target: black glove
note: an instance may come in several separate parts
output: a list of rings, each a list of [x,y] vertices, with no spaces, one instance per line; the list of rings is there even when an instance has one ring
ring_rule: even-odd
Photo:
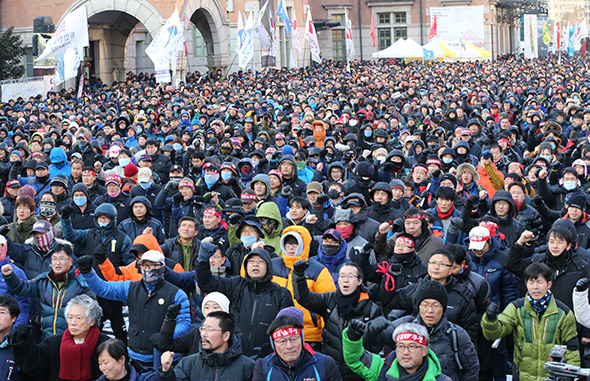
[[[85,255],[77,259],[78,268],[79,268],[81,274],[89,273],[92,269],[92,268],[94,261],[92,257],[88,255]]]
[[[440,169],[437,169],[432,172],[432,178],[437,178],[441,176],[442,172]]]
[[[553,164],[551,164],[551,170],[554,171],[558,171],[560,167],[561,169],[562,164],[561,160],[559,158],[555,160]]]
[[[419,185],[425,187],[429,185],[430,181],[428,178],[426,178],[422,180]]]
[[[369,243],[368,243],[364,245],[362,249],[359,253],[360,255],[369,256],[370,256],[371,253],[374,247],[373,244]]]
[[[497,316],[500,311],[500,307],[497,303],[493,302],[488,305],[488,306],[486,310],[486,316],[489,321],[493,321],[497,320]]]
[[[298,276],[302,277],[305,276],[305,270],[309,267],[309,263],[305,260],[299,260],[294,263],[293,268],[293,273]]]
[[[402,218],[398,218],[391,224],[392,228],[392,232],[399,232],[403,231],[404,224],[404,220]]]
[[[429,194],[430,194],[430,190],[428,189],[426,189],[421,193],[420,198],[423,199],[427,199]]]
[[[581,292],[587,290],[590,284],[590,280],[587,278],[582,278],[578,280],[575,287],[576,287],[576,291]]]
[[[459,217],[451,217],[450,220],[450,225],[448,229],[448,233],[453,234],[457,234],[463,225],[463,220]]]
[[[173,197],[173,201],[175,205],[180,205],[184,198],[184,196],[179,192],[180,193],[176,193]]]
[[[536,209],[540,208],[544,205],[544,201],[540,195],[535,195],[532,200],[532,205],[536,207]]]
[[[106,261],[107,257],[107,254],[106,245],[102,244],[96,248],[94,252],[94,256],[98,264],[101,264]]]
[[[263,158],[259,160],[258,164],[258,168],[262,167],[268,164],[268,160],[265,158]]]
[[[7,224],[5,224],[0,226],[0,235],[5,236],[7,235],[10,229],[9,225]]]
[[[239,213],[233,213],[228,217],[228,221],[230,224],[231,225],[238,225],[242,217]]]
[[[165,319],[170,320],[176,320],[177,316],[180,314],[181,308],[181,304],[173,304],[168,306],[167,311],[165,315]]]
[[[282,188],[281,193],[281,195],[286,198],[290,196],[288,195],[291,195],[292,191],[292,187],[287,185],[286,185]]]
[[[191,170],[191,174],[193,174],[195,176],[200,176],[202,173],[202,169],[200,167],[196,166],[194,166]]]
[[[393,171],[395,167],[393,163],[389,161],[388,161],[383,164],[383,169],[386,171]]]
[[[14,167],[19,167],[23,165],[23,161],[18,159],[14,161],[13,164]]]
[[[471,211],[472,210],[473,210],[475,204],[479,198],[478,195],[471,195],[465,200],[464,204],[464,208],[465,208]]]
[[[367,328],[367,334],[371,336],[371,337],[376,336],[383,331],[389,326],[389,320],[382,316],[379,316],[368,323]]]
[[[320,158],[325,158],[328,153],[328,150],[326,149],[322,149],[320,152]]]
[[[165,189],[166,191],[170,191],[176,188],[177,188],[177,184],[175,182],[171,181],[166,184]]]
[[[227,185],[233,187],[237,185],[238,183],[237,179],[236,178],[232,176],[227,182]]]
[[[360,340],[363,336],[366,328],[366,324],[358,320],[351,320],[348,325],[348,329],[347,334],[348,338],[352,341],[356,341]]]
[[[209,203],[211,201],[212,197],[213,197],[212,192],[208,192],[203,195],[204,201],[205,203]]]
[[[316,201],[316,204],[321,206],[325,204],[329,199],[328,195],[327,195],[324,193],[323,193],[319,195]]]
[[[10,342],[13,343],[21,343],[25,341],[31,334],[32,328],[32,326],[28,324],[19,324],[16,328],[15,332],[11,335]]]
[[[61,218],[66,219],[68,219],[74,211],[74,209],[72,205],[67,205],[63,207],[61,211]]]

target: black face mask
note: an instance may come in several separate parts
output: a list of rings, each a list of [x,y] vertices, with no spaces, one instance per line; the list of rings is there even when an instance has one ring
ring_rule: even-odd
[[[340,192],[334,189],[333,189],[328,192],[328,197],[331,199],[335,199],[339,198],[340,194]]]
[[[321,245],[322,253],[328,256],[332,256],[337,254],[341,248],[341,245],[327,245],[323,244]]]
[[[49,176],[50,175],[45,175],[47,176],[38,176],[36,177],[37,179],[40,183],[44,183],[48,180]]]
[[[393,166],[393,170],[394,172],[398,172],[400,171],[402,167],[402,163],[400,162],[392,162]]]

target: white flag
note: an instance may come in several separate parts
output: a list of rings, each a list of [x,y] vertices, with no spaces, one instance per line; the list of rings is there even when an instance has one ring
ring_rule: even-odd
[[[346,57],[347,61],[350,61],[355,55],[355,51],[353,38],[352,33],[352,23],[348,16],[348,12],[346,8],[345,10],[345,18],[346,28],[345,32],[346,42]]]
[[[253,58],[254,48],[253,32],[254,28],[254,22],[252,13],[250,13],[246,21],[245,30],[243,34],[244,37],[241,42],[241,47],[239,57],[239,66],[244,70],[247,66],[249,61]]]
[[[293,30],[292,43],[295,48],[300,52],[302,51],[302,47],[299,40],[300,36],[299,35],[299,31],[297,21],[295,14],[294,12],[293,14]]]
[[[580,24],[578,30],[577,40],[579,41],[583,39],[588,37],[588,29],[586,19],[584,18]]]
[[[266,9],[268,5],[268,0],[260,10],[256,18],[255,28],[261,45],[261,50],[264,52],[270,52],[274,48],[274,44],[272,44],[271,38],[269,34],[262,23],[262,19],[265,13]]]
[[[64,64],[64,81],[72,78],[76,78],[78,72],[78,68],[82,60],[83,56],[83,48],[81,47],[79,48],[69,49],[63,54]]]
[[[297,69],[298,67],[294,54],[293,49],[290,49],[290,54],[289,69]]]
[[[184,37],[182,27],[176,6],[171,16],[160,30],[152,42],[148,47],[145,52],[154,63],[156,74],[156,80],[159,82],[170,82],[170,61],[174,56],[178,54],[178,45],[184,43]]]
[[[60,53],[65,53],[67,49],[70,49],[89,46],[88,33],[88,24],[86,6],[82,6],[69,14],[59,24],[53,37],[48,41],[45,49],[43,52],[35,61],[39,61],[51,57],[56,56]]]
[[[237,37],[237,39],[236,50],[239,54],[241,50],[242,41],[244,37],[243,36],[245,30],[244,27],[243,17],[241,11],[239,11],[238,16]]]
[[[311,15],[311,10],[312,9],[308,8],[307,18],[306,22],[306,26],[305,39],[309,41],[311,54],[312,56],[312,60],[318,63],[321,63],[320,49],[316,31],[313,22]]]

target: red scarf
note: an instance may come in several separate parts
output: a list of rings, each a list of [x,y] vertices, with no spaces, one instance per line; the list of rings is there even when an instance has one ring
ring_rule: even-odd
[[[83,344],[75,344],[74,339],[69,330],[70,329],[66,329],[62,337],[60,352],[60,370],[59,377],[64,380],[80,380],[84,381],[92,379],[91,364],[90,359],[96,348],[96,344],[100,335],[100,331],[96,326],[92,326],[88,332]]]
[[[521,210],[524,204],[524,200],[523,202],[519,204],[515,202],[515,203],[517,206],[519,211]]]
[[[450,218],[451,217],[454,210],[454,205],[450,208],[448,212],[444,213],[440,210],[438,204],[436,208],[437,214],[441,220],[446,220]]]

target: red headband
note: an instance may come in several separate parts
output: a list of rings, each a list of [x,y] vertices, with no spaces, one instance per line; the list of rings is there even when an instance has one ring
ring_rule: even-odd
[[[211,209],[207,209],[204,211],[204,215],[212,215],[221,218],[221,215],[217,210],[213,209],[209,208]]]
[[[253,194],[243,194],[240,196],[241,200],[252,200],[256,201],[257,200],[257,196]]]
[[[511,163],[510,163],[508,167],[510,168],[511,167],[518,167],[522,170],[524,170],[524,168],[522,164],[518,162],[513,162]]]
[[[441,165],[441,164],[440,160],[436,159],[428,159],[426,162],[427,165],[432,164]]]
[[[396,240],[396,242],[401,242],[409,245],[413,248],[415,247],[415,243],[410,239],[406,237],[398,237]]]
[[[187,187],[189,187],[194,189],[194,184],[192,182],[188,181],[182,181],[180,182],[179,183],[178,188]]]
[[[298,328],[294,327],[287,327],[285,328],[280,328],[273,332],[272,336],[273,340],[276,340],[283,337],[294,335],[300,335],[302,331]]]
[[[93,170],[85,169],[87,170],[83,170],[82,173],[82,174],[86,173],[84,174],[90,174],[94,176],[96,176],[96,172]]]
[[[425,346],[427,345],[426,338],[423,336],[415,333],[409,332],[403,332],[399,334],[398,334],[395,339],[396,343],[398,343],[401,341],[412,341],[422,345]]]
[[[505,142],[509,143],[510,142],[509,139],[505,138],[502,138],[497,141],[499,142]]]
[[[413,214],[403,218],[405,219],[403,220],[408,219],[425,219],[426,217],[426,215],[422,213],[417,212]]]
[[[426,173],[428,172],[428,169],[426,167],[419,165],[421,166],[418,166],[414,167],[414,170],[417,170],[422,171]]]

